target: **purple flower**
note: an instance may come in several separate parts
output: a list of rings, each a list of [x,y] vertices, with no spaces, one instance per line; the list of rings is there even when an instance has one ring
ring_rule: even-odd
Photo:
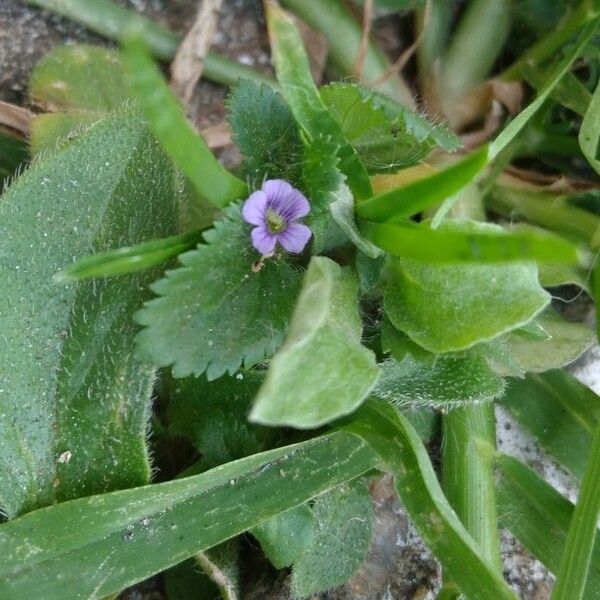
[[[305,225],[295,222],[310,212],[310,206],[304,195],[284,180],[274,179],[265,181],[261,189],[251,194],[245,202],[242,209],[242,214],[245,221],[257,227],[252,228],[251,236],[253,245],[257,251],[264,255],[270,254],[275,248],[277,241],[289,253],[300,253],[308,242],[312,234],[311,230]]]

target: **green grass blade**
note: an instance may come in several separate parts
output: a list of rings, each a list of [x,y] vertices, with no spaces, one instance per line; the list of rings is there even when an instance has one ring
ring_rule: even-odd
[[[585,156],[592,167],[600,174],[600,83],[598,83],[590,104],[583,119],[579,135],[579,144]]]
[[[539,444],[577,479],[581,480],[592,441],[593,434],[600,421],[600,397],[563,370],[551,370],[543,373],[528,373],[524,379],[511,379],[502,402],[519,422],[535,437]]]
[[[312,78],[307,55],[297,28],[285,13],[271,0],[265,3],[267,15],[267,21],[275,68],[283,93],[296,119],[311,140],[321,137],[330,136],[331,142],[339,145],[338,155],[340,159],[339,168],[346,175],[349,186],[358,200],[365,199],[372,195],[372,189],[366,169],[354,149],[344,136],[341,127],[326,107]]]
[[[487,148],[483,147],[448,167],[432,175],[387,192],[378,194],[356,205],[356,213],[358,217],[369,221],[394,223],[416,214],[441,202],[459,191],[473,179],[487,164]]]
[[[576,42],[558,65],[546,84],[539,92],[534,101],[527,106],[522,112],[518,114],[500,134],[489,146],[489,159],[492,160],[509,145],[525,126],[530,119],[539,109],[549,96],[562,77],[570,70],[571,66],[596,31],[598,24],[598,18],[596,18],[583,28]]]
[[[78,499],[33,512],[0,526],[0,598],[42,598],[46,600],[64,600],[66,589],[70,600],[100,598],[129,586],[257,525],[273,516],[308,500],[362,474],[375,466],[377,459],[366,443],[349,433],[338,432],[332,434],[252,456],[213,469],[200,475],[120,492]]]
[[[600,218],[591,212],[569,204],[567,197],[544,191],[539,191],[526,188],[504,185],[496,185],[486,197],[486,203],[490,209],[507,218],[519,217],[571,239],[580,241],[594,248],[600,247]]]
[[[156,240],[133,246],[121,248],[116,250],[84,257],[55,275],[54,280],[58,282],[68,282],[100,277],[106,277],[139,271],[161,264],[170,258],[174,257],[187,250],[195,247],[202,239],[202,232],[189,233]]]
[[[519,231],[503,234],[479,232],[464,232],[429,228],[426,224],[417,224],[407,221],[402,224],[384,224],[361,220],[360,225],[362,235],[373,243],[389,253],[399,256],[434,263],[482,262],[495,263],[518,260],[537,260],[541,262],[577,264],[579,259],[576,247],[555,235],[530,231]]]
[[[573,512],[573,505],[555,490],[530,468],[512,457],[501,455],[496,458],[500,476],[497,482],[497,495],[499,519],[501,526],[505,527],[539,560],[552,572],[558,572],[562,553]],[[583,598],[587,600],[598,600],[600,596],[600,542],[596,540]],[[568,596],[570,600],[576,596]]]
[[[378,454],[396,476],[395,483],[398,494],[418,531],[441,564],[448,576],[458,584],[466,597],[472,600],[516,600],[516,596],[494,565],[483,556],[481,550],[462,524],[444,496],[426,450],[415,431],[403,415],[384,402],[368,401],[358,409],[347,428],[365,439]]]
[[[600,510],[600,425],[598,425],[595,432],[577,503],[571,518],[568,532],[560,563],[555,586],[550,600],[582,600],[590,567]]]
[[[170,89],[145,49],[143,38],[134,36],[124,40],[123,60],[129,72],[132,91],[139,103],[151,129],[167,153],[186,176],[200,195],[220,209],[232,201],[244,198],[247,192],[246,184],[226,170],[215,157],[201,136],[195,132],[185,116],[183,108]]]

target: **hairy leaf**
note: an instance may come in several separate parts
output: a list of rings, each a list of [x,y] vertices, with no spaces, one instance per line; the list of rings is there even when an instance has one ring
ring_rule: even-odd
[[[4,293],[4,307],[0,314],[0,327],[3,337],[0,358],[0,475],[0,507],[10,516],[59,500],[147,482],[149,472],[145,435],[154,370],[133,360],[133,314],[145,295],[144,289],[155,273],[124,277],[109,281],[59,287],[51,279],[66,264],[92,250],[108,250],[122,244],[134,244],[175,231],[177,217],[174,202],[174,177],[168,161],[136,115],[126,112],[100,122],[68,146],[32,166],[3,196],[0,206],[0,279]]]
[[[499,265],[472,264],[462,265],[434,265],[410,259],[392,258],[389,264],[389,278],[384,297],[385,312],[392,324],[418,344],[431,352],[438,353],[464,350],[480,342],[489,340],[527,323],[549,303],[550,297],[538,283],[536,264],[523,262]],[[459,231],[474,231],[493,232],[498,229],[496,225],[455,222]],[[443,228],[454,222],[445,221]]]
[[[378,374],[374,354],[361,344],[361,324],[358,309],[358,285],[352,273],[325,257],[313,257],[305,276],[301,294],[298,299],[286,341],[273,359],[265,381],[258,394],[250,418],[255,422],[273,425],[288,425],[299,428],[313,428],[353,411],[364,399],[374,384]]]
[[[99,120],[103,115],[103,113],[88,112],[70,112],[66,113],[46,113],[37,115],[32,118],[30,126],[29,139],[31,153],[33,157],[44,151],[51,151],[74,139],[78,135],[84,131],[89,125]]]
[[[394,360],[385,361],[381,366],[381,375],[371,395],[397,405],[409,405],[451,408],[465,404],[492,401],[503,393],[505,385],[503,379],[494,373],[483,357],[468,352],[463,355],[430,355],[429,360],[419,360],[409,355],[400,363]]]
[[[322,100],[341,126],[344,135],[355,149],[368,171],[372,173],[391,172],[418,163],[434,148],[439,145],[450,151],[456,149],[461,142],[441,125],[434,125],[397,102],[358,85],[335,82],[322,87],[319,91]]]
[[[286,180],[296,187],[300,180],[302,144],[296,122],[287,104],[280,94],[265,84],[258,84],[252,80],[243,79],[235,86],[227,104],[229,111],[229,120],[233,133],[233,139],[244,158],[244,168],[252,187],[260,187],[263,180],[277,178]]]
[[[259,540],[262,550],[273,565],[278,569],[291,566],[301,555],[307,546],[311,544],[313,538],[315,526],[315,518],[311,509],[306,503],[280,514],[262,523],[250,531]]]
[[[373,510],[371,497],[363,481],[358,481],[343,485],[316,499],[313,507],[314,521],[314,529],[310,543],[306,545],[300,557],[294,562],[291,581],[291,590],[294,597],[306,597],[342,584],[352,576],[363,561],[370,546],[372,530]]]
[[[33,102],[53,112],[61,111],[68,112],[72,111],[89,112],[100,114],[117,109],[130,98],[126,73],[117,51],[99,46],[77,44],[57,47],[48,52],[38,63],[33,70],[30,78],[29,93]]]
[[[504,347],[503,351],[508,353],[519,365],[524,372],[540,372],[562,367],[574,361],[593,344],[595,338],[594,333],[588,326],[578,323],[568,322],[552,309],[548,309],[534,319],[533,324],[540,328],[542,336],[529,335],[519,330],[512,331],[501,343]],[[512,373],[501,373],[507,375]]]
[[[201,454],[200,464],[202,469],[208,469],[258,452],[264,449],[273,436],[273,430],[260,427],[247,422],[247,412],[265,376],[259,372],[245,371],[233,376],[224,376],[209,383],[205,377],[172,380],[169,385],[170,400],[167,412],[170,433],[187,437]]]
[[[256,273],[251,267],[258,257],[250,242],[249,232],[241,220],[239,207],[233,206],[227,209],[225,218],[204,234],[205,244],[180,256],[181,267],[167,273],[166,277],[155,283],[151,288],[159,297],[148,302],[137,315],[137,321],[146,328],[137,336],[138,354],[159,366],[173,365],[174,377],[197,376],[205,372],[209,379],[214,379],[228,372],[232,374],[243,364],[250,366],[273,353],[283,339],[295,300],[300,287],[301,275],[285,259],[275,258],[270,260]]]

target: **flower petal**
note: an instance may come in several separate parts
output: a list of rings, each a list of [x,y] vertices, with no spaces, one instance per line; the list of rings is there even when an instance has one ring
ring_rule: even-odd
[[[298,190],[293,188],[287,197],[287,201],[282,213],[282,216],[289,222],[299,219],[307,215],[310,211],[310,204],[304,195]]]
[[[277,240],[277,236],[272,234],[263,226],[252,228],[251,235],[253,245],[256,250],[263,255],[269,254],[274,250]]]
[[[276,210],[282,205],[279,204],[287,198],[287,197],[294,189],[289,182],[281,179],[273,179],[263,182],[262,191],[267,195],[269,202],[269,206]]]
[[[242,209],[242,215],[245,221],[251,224],[259,226],[264,225],[265,221],[265,214],[267,203],[267,195],[261,189],[251,194],[245,202]]]
[[[292,223],[285,231],[278,235],[278,240],[282,247],[288,252],[296,254],[302,252],[312,235],[312,232],[308,226],[297,223]]]

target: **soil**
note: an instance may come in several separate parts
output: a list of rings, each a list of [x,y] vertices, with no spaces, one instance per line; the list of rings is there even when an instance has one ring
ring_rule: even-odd
[[[376,511],[375,532],[370,556],[355,577],[343,587],[318,596],[322,600],[418,600],[433,599],[440,586],[441,576],[439,567],[415,531],[393,493],[390,478],[384,477],[372,490]],[[28,7],[20,0],[0,0],[0,99],[27,106],[27,80],[32,67],[50,49],[58,44],[79,42],[109,44],[106,40],[73,23],[36,8]],[[261,4],[258,0],[225,0],[213,49],[246,64],[270,73],[270,59]],[[564,471],[543,453],[502,408],[498,410],[498,444],[503,451],[526,460],[572,500],[576,495],[576,486]],[[506,577],[520,597],[526,600],[548,600],[554,578],[507,533],[502,533],[502,547]],[[196,14],[197,0],[119,0],[120,3],[148,16],[183,34]],[[285,571],[277,574],[258,560],[253,561],[253,573],[246,573],[244,598],[250,600],[288,600]],[[207,81],[200,81],[194,97],[191,116],[199,128],[223,121],[226,90]],[[600,350],[594,348],[574,365],[573,371],[580,379],[600,393]],[[131,600],[162,600],[160,579],[155,578],[121,594],[121,598]],[[392,18],[378,21],[379,37],[396,56],[400,50],[401,31]],[[589,306],[582,311],[589,319]]]

